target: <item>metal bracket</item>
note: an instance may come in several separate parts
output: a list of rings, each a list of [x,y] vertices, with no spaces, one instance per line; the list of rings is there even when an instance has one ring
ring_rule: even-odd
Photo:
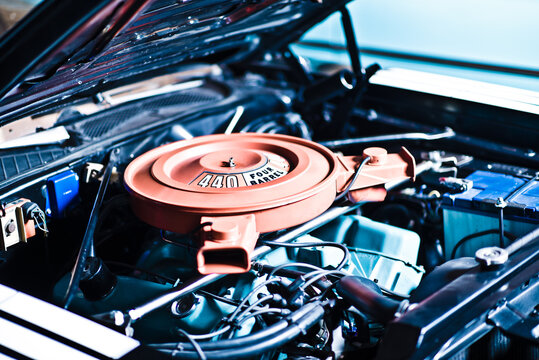
[[[522,286],[523,290],[520,294],[511,300],[505,302],[489,313],[487,319],[506,334],[516,336],[539,344],[539,276],[536,276]]]

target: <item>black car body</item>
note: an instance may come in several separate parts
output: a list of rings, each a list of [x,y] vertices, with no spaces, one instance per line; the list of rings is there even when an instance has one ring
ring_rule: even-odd
[[[374,358],[385,359],[538,357],[538,353],[539,157],[535,152],[539,131],[538,104],[513,92],[493,95],[488,86],[462,93],[466,81],[413,76],[403,81],[400,73],[375,66],[362,66],[345,1],[247,0],[140,0],[80,2],[54,0],[42,2],[0,39],[0,139],[0,197],[3,203],[0,266],[0,353],[16,358],[250,358],[281,359]],[[349,259],[343,274],[334,269],[337,256],[326,248],[298,246],[300,250],[278,248],[255,259],[251,271],[240,275],[199,275],[193,263],[190,238],[153,228],[133,216],[122,179],[125,168],[136,157],[163,144],[209,134],[234,132],[280,133],[310,139],[344,154],[357,154],[369,146],[383,146],[393,153],[405,144],[417,160],[417,181],[386,184],[387,196],[383,202],[355,203],[337,201],[323,214],[296,227],[261,235],[259,245],[268,240],[337,242],[357,260]],[[312,71],[288,48],[307,30],[334,12],[340,12],[351,64],[330,74]],[[406,239],[419,239],[410,261],[395,255]],[[290,262],[308,263],[312,268],[301,267],[275,268]],[[307,286],[314,265],[321,279]],[[357,270],[368,261],[374,265],[370,273]],[[379,238],[368,248],[365,240],[374,233]],[[376,248],[376,242],[387,244],[395,237],[395,245]],[[275,270],[281,280],[267,283]],[[357,244],[346,243],[353,231]],[[259,302],[246,300],[257,291]]]

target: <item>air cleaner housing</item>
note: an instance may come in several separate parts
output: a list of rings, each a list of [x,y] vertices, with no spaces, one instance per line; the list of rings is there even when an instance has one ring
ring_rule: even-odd
[[[356,201],[382,198],[386,190],[380,189],[366,192],[358,189],[376,186],[391,181],[414,177],[415,165],[413,157],[403,148],[399,154],[389,154],[382,148],[368,148],[362,156],[339,156],[315,142],[284,135],[243,133],[226,135],[210,135],[171,143],[152,150],[136,158],[127,168],[124,175],[125,185],[131,196],[133,210],[138,217],[149,224],[161,229],[185,234],[199,228],[200,248],[197,255],[198,270],[202,273],[234,273],[247,271],[250,267],[250,253],[254,249],[259,234],[295,226],[314,218],[331,206],[337,194],[350,186],[349,199]],[[364,155],[371,157],[353,184],[349,184]]]

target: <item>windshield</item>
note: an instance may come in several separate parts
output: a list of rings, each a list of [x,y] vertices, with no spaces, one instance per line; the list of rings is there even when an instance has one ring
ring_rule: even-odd
[[[0,0],[0,37],[11,28],[19,21],[34,7],[43,0]]]
[[[463,0],[446,2],[418,0],[401,2],[393,0],[372,1],[356,0],[347,4],[360,49],[362,65],[367,66],[376,62],[384,68],[399,68],[422,71],[538,91],[539,87],[539,49],[537,45],[539,2],[527,0],[510,1],[496,0],[471,2]],[[309,61],[315,70],[331,65],[349,65],[344,36],[340,23],[340,14],[336,13],[304,35],[293,48],[297,54]]]

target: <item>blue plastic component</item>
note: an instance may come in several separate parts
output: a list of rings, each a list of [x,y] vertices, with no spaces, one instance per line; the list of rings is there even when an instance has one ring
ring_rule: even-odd
[[[419,250],[420,240],[419,236],[414,232],[371,220],[365,217],[354,215],[345,215],[314,231],[310,235],[302,236],[295,240],[296,243],[326,241],[347,244],[351,257],[349,265],[344,269],[354,275],[365,277],[377,282],[377,284],[385,289],[401,294],[408,294],[419,285],[424,270],[416,265]],[[277,249],[263,259],[274,266],[291,262],[303,262],[330,269],[336,267],[343,257],[342,250],[330,247],[318,247],[314,248],[288,249]]]
[[[504,209],[504,215],[516,217],[536,222],[539,221],[539,181],[520,178],[513,176],[493,172],[477,171],[467,177],[466,179],[473,181],[473,188],[460,194],[446,194],[443,199],[443,203],[446,208],[469,210],[482,212],[497,213],[499,210],[496,206],[497,199],[502,198],[507,201],[507,205]],[[508,198],[514,193],[515,195],[509,200]]]
[[[47,214],[54,218],[61,218],[65,216],[66,210],[79,200],[79,176],[74,172],[70,170],[47,179]]]

